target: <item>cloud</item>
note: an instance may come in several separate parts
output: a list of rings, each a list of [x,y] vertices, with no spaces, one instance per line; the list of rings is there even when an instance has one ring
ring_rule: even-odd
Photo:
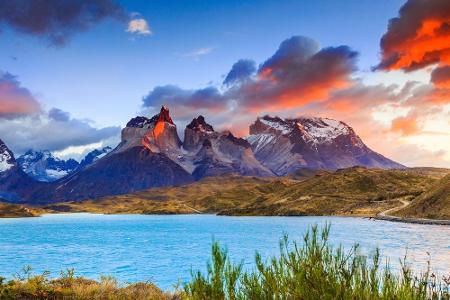
[[[35,100],[33,96],[27,88],[21,87],[20,82],[17,81],[16,77],[8,73],[0,72],[0,118],[13,118],[25,115],[35,114],[40,112],[41,108],[39,103]]]
[[[228,86],[237,83],[244,82],[249,79],[252,75],[256,73],[256,64],[253,60],[245,59],[241,59],[234,64],[224,80],[223,84]]]
[[[174,85],[167,85],[165,86],[159,86],[153,89],[148,95],[143,98],[143,106],[147,108],[152,108],[159,109],[161,105],[165,105],[169,107],[176,107],[176,110],[171,111],[178,117],[181,117],[192,112],[192,110],[198,111],[199,110],[205,110],[213,112],[217,112],[223,110],[226,106],[226,100],[222,93],[217,88],[212,86],[200,89],[187,90]]]
[[[126,31],[133,34],[144,35],[151,35],[153,34],[149,27],[149,26],[146,20],[142,18],[135,18],[137,19],[133,19],[128,22],[128,26]]]
[[[240,60],[232,66],[222,85],[188,90],[171,85],[155,87],[143,100],[143,107],[154,108],[164,104],[169,106],[177,121],[185,121],[202,113],[219,130],[228,129],[241,136],[248,134],[248,127],[258,115],[270,114],[282,117],[314,116],[334,118],[350,124],[369,146],[376,151],[388,155],[393,154],[392,158],[409,165],[419,165],[426,160],[416,158],[416,163],[389,148],[419,149],[423,153],[434,155],[433,164],[450,165],[450,153],[445,150],[448,146],[442,138],[436,142],[431,136],[444,136],[450,124],[443,121],[449,97],[445,98],[448,89],[437,89],[433,82],[427,83],[417,82],[412,73],[402,74],[406,78],[400,83],[367,85],[362,79],[355,76],[358,54],[347,46],[321,48],[314,40],[297,35],[282,42],[276,52],[264,61],[255,69],[255,63],[250,60]],[[436,146],[432,152],[426,145],[431,139]],[[439,75],[434,75],[435,81],[445,76],[435,72]]]
[[[209,110],[213,112],[226,111],[233,106],[237,107],[241,112],[258,112],[264,110],[281,110],[298,107],[316,101],[324,101],[334,90],[343,88],[353,84],[351,74],[356,68],[357,53],[346,46],[324,48],[320,49],[317,43],[307,37],[295,36],[282,42],[276,53],[261,65],[254,76],[251,76],[255,70],[253,61],[241,60],[234,64],[227,76],[221,89],[211,86],[196,90],[185,90],[172,85],[157,87],[143,99],[143,107],[156,106],[163,104],[191,108]],[[239,81],[240,84],[231,84]]]
[[[31,148],[38,150],[48,150],[52,151],[61,150],[71,146],[80,146],[99,142],[119,135],[120,128],[114,126],[102,128],[95,128],[89,121],[72,118],[68,112],[55,108],[51,108],[47,113],[27,88],[22,87],[16,77],[8,73],[0,73],[0,138],[6,142],[8,146],[17,154],[22,153]]]
[[[434,64],[450,64],[450,1],[446,0],[408,0],[401,8],[399,12],[399,16],[390,20],[387,32],[384,35],[381,40],[382,61],[376,68],[386,70],[394,70],[401,69],[407,71],[411,71],[425,67]]]
[[[434,69],[431,74],[431,81],[436,87],[450,89],[450,66],[442,66],[444,67],[439,67]]]
[[[112,0],[68,0],[64,1],[54,0],[36,0],[30,1],[2,0],[0,3],[0,23],[20,32],[45,39],[52,45],[60,46],[65,44],[72,35],[78,32],[86,30],[106,18],[112,18],[123,21],[126,17],[122,8]]]
[[[182,54],[181,56],[185,57],[192,58],[195,60],[199,60],[200,58],[201,57],[209,54],[215,49],[211,47],[203,47],[205,48],[201,48],[193,50],[193,51]]]

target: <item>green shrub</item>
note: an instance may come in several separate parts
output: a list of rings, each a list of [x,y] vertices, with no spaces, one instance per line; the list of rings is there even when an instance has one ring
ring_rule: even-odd
[[[375,251],[370,261],[366,257],[359,254],[359,249],[357,245],[353,246],[349,251],[345,251],[342,247],[334,248],[329,243],[330,226],[328,225],[319,233],[317,226],[313,226],[311,230],[305,235],[301,245],[295,242],[290,243],[285,235],[280,244],[280,256],[264,262],[260,254],[256,254],[256,267],[252,270],[246,271],[242,270],[242,264],[233,264],[230,260],[226,250],[221,249],[217,243],[212,244],[212,262],[208,264],[206,275],[199,272],[193,273],[191,281],[185,285],[185,296],[189,299],[341,299],[449,299],[449,283],[444,280],[441,284],[429,270],[420,276],[414,275],[406,263],[402,261],[400,274],[391,271],[388,264],[381,269],[379,250]]]

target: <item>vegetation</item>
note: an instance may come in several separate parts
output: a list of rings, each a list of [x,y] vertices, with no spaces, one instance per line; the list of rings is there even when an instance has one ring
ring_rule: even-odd
[[[414,217],[434,219],[450,220],[450,174],[449,174],[434,184],[425,192],[413,200],[409,206],[408,206],[396,214],[402,217]]]
[[[62,273],[58,279],[48,279],[48,272],[41,275],[31,275],[30,268],[25,268],[23,274],[7,282],[0,277],[0,299],[209,299],[226,300],[249,299],[410,299],[450,299],[449,289],[450,277],[441,280],[428,270],[419,276],[414,274],[403,260],[400,272],[391,271],[388,265],[381,264],[379,251],[375,251],[370,261],[359,253],[357,244],[346,252],[342,247],[333,248],[328,241],[330,227],[326,226],[320,232],[316,226],[304,236],[303,243],[289,243],[287,236],[280,242],[280,255],[264,262],[260,254],[256,254],[255,268],[246,270],[242,263],[233,263],[225,250],[216,243],[212,244],[212,261],[208,264],[206,274],[199,272],[192,272],[191,280],[185,284],[184,289],[171,292],[164,292],[151,283],[136,283],[120,286],[113,277],[102,277],[100,282],[80,277],[75,277],[72,269]]]
[[[449,170],[443,169],[423,168],[419,169],[395,170],[368,169],[356,167],[340,170],[335,172],[325,171],[300,170],[291,176],[272,178],[264,178],[233,176],[212,177],[186,186],[152,189],[131,194],[86,201],[61,203],[48,206],[44,209],[54,211],[108,213],[178,214],[183,213],[215,213],[225,215],[336,215],[375,216],[380,212],[400,205],[399,199],[411,200],[425,191]]]
[[[16,276],[15,280],[6,281],[0,277],[0,299],[81,299],[85,300],[96,299],[149,299],[153,300],[176,299],[181,299],[177,293],[167,293],[162,291],[152,283],[136,283],[123,286],[120,286],[114,278],[107,276],[101,277],[100,281],[96,281],[80,277],[75,277],[73,270],[62,272],[60,278],[52,280],[48,278],[48,271],[40,275],[32,275],[29,268],[25,268],[22,276]]]
[[[310,234],[306,234],[302,246],[296,243],[290,244],[286,236],[280,245],[281,253],[280,257],[264,262],[259,254],[256,255],[256,269],[248,271],[243,270],[243,265],[231,262],[226,250],[220,248],[217,243],[212,246],[212,261],[208,266],[206,275],[199,272],[193,273],[191,282],[185,285],[185,291],[187,299],[350,299],[450,299],[449,289],[450,279],[444,278],[441,284],[433,274],[428,271],[420,276],[414,275],[404,261],[402,265],[402,269],[399,275],[391,271],[388,266],[381,268],[380,255],[377,250],[369,264],[367,258],[358,254],[358,247],[354,246],[350,251],[345,252],[342,247],[335,249],[328,243],[329,227],[327,227],[319,234],[317,227],[313,227]]]
[[[5,203],[0,202],[0,218],[4,218],[25,217],[35,217],[39,216],[42,212],[43,210],[27,207],[20,205]]]

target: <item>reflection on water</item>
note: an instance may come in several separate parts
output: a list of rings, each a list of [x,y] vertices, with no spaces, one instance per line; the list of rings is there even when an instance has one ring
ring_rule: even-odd
[[[417,271],[426,269],[427,260],[431,260],[432,268],[441,275],[450,275],[450,227],[387,222],[356,218],[334,217],[225,217],[210,215],[188,215],[166,216],[122,215],[63,214],[46,216],[38,218],[0,219],[0,276],[9,277],[26,265],[31,265],[35,272],[50,271],[53,276],[59,276],[59,271],[74,267],[77,274],[97,279],[101,274],[113,275],[123,282],[152,280],[163,288],[169,288],[180,280],[188,280],[191,269],[204,269],[210,253],[211,241],[216,240],[227,247],[232,258],[237,261],[244,260],[246,267],[252,267],[255,250],[260,252],[264,257],[278,254],[279,240],[285,232],[292,239],[299,240],[309,227],[314,224],[323,225],[327,222],[331,223],[331,241],[336,245],[341,244],[348,247],[358,242],[363,254],[370,255],[376,247],[380,248],[383,255],[388,256],[395,267],[407,251],[409,261]]]

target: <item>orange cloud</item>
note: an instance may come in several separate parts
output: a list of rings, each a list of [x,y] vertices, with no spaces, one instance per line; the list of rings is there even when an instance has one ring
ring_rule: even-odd
[[[0,73],[0,118],[8,118],[20,116],[33,114],[39,112],[41,108],[40,105],[26,88],[21,87],[19,83],[14,76],[8,73]]]
[[[406,116],[404,117],[400,117],[393,120],[391,126],[391,131],[399,133],[403,135],[412,135],[416,134],[420,132],[420,127],[417,122],[416,118],[412,116]]]
[[[443,65],[450,64],[450,1],[446,0],[408,0],[406,4],[400,9],[399,17],[390,20],[388,30],[381,40],[382,60],[377,68],[387,70],[396,70],[401,69],[406,71],[410,71],[422,68],[426,66],[438,63]]]

